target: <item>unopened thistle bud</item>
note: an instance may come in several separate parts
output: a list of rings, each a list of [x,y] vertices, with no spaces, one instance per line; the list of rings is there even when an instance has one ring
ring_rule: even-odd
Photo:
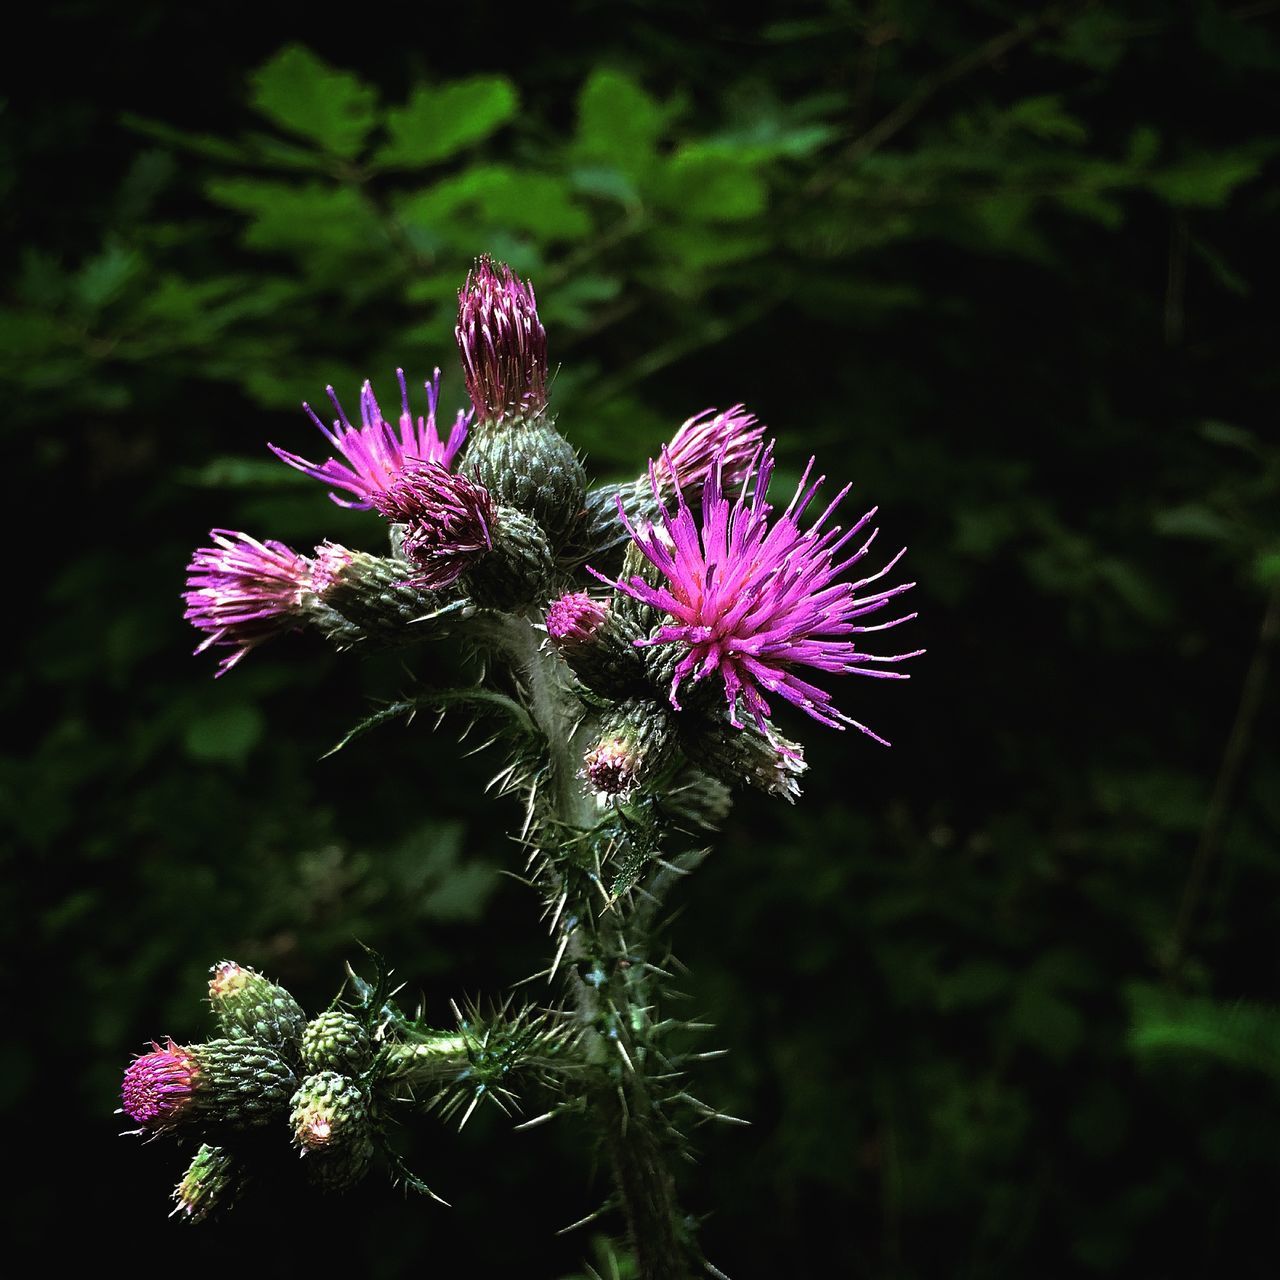
[[[411,583],[416,571],[408,560],[353,551],[328,541],[316,549],[313,579],[316,596],[342,621],[330,638],[344,648],[350,643],[407,644],[436,633],[425,624],[441,606],[440,597]]]
[[[363,1023],[347,1012],[337,1009],[331,1009],[319,1015],[308,1024],[303,1032],[301,1053],[303,1066],[308,1073],[332,1071],[353,1077],[359,1076],[368,1066],[372,1056],[369,1035]]]
[[[695,827],[710,831],[718,830],[722,826],[732,807],[732,793],[727,784],[697,768],[690,767],[681,771],[661,797],[661,807],[677,824],[687,828]]]
[[[722,413],[710,408],[685,421],[651,465],[651,474],[637,482],[637,490],[648,490],[660,504],[670,503],[682,491],[691,502],[699,501],[705,482],[714,468],[719,467],[721,484],[726,492],[741,484],[749,475],[763,443],[764,426],[740,404]],[[644,496],[638,496],[636,502],[644,503]]]
[[[202,1143],[174,1191],[174,1215],[179,1215],[192,1224],[203,1222],[215,1213],[230,1209],[239,1198],[248,1180],[247,1172],[238,1158],[224,1147]]]
[[[479,259],[460,293],[456,336],[476,419],[461,467],[502,503],[534,517],[557,547],[580,515],[586,483],[584,471],[571,445],[556,430],[547,411],[548,368],[545,331],[538,316],[533,286],[518,279],[506,264],[494,264],[487,256]]]
[[[191,1046],[153,1044],[152,1051],[135,1059],[126,1070],[122,1091],[123,1109],[143,1130],[162,1131],[193,1122],[236,1128],[252,1127],[267,1123],[282,1113],[298,1084],[292,1070],[275,1051],[246,1039],[218,1039]]]
[[[209,999],[220,1029],[229,1037],[245,1036],[283,1052],[287,1058],[294,1059],[307,1019],[305,1013],[289,991],[252,969],[229,960],[213,965],[209,985]]]
[[[545,531],[532,517],[513,507],[500,506],[495,513],[491,554],[471,564],[462,580],[462,586],[478,605],[508,610],[523,605],[541,603],[549,590],[555,567],[551,549]]]
[[[368,1170],[374,1154],[372,1126],[366,1093],[356,1081],[338,1072],[322,1070],[307,1077],[294,1095],[290,1120],[294,1141],[308,1158],[308,1172],[313,1181],[326,1189],[343,1190],[360,1181]]]
[[[682,743],[689,758],[728,785],[748,785],[765,793],[794,803],[801,791],[799,780],[807,769],[802,748],[773,729],[766,733],[749,724],[738,730],[726,722],[703,726],[684,735]]]
[[[585,754],[580,775],[599,796],[626,798],[636,788],[653,780],[673,762],[677,746],[675,731],[669,711],[659,704],[640,699],[630,699],[614,708],[606,719],[598,738]]]
[[[643,660],[634,643],[643,634],[630,618],[618,612],[611,601],[592,597],[585,592],[573,592],[560,597],[547,611],[546,624],[549,641],[586,687],[596,693],[616,697],[634,693],[644,678]]]

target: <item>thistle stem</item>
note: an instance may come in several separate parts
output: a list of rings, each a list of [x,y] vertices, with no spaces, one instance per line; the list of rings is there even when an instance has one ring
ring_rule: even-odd
[[[644,982],[628,982],[627,974],[643,972],[643,958],[624,935],[621,914],[606,902],[597,879],[589,874],[567,878],[569,900],[557,918],[558,950],[584,1034],[585,1055],[590,1066],[590,1082],[584,1094],[601,1137],[642,1280],[680,1280],[692,1274],[687,1230],[677,1203],[669,1150],[646,1082],[643,1032],[648,1016]],[[560,659],[542,645],[538,631],[514,620],[507,652],[516,658],[529,710],[547,740],[549,774],[541,805],[552,841],[587,830],[598,822],[598,808],[577,775],[583,747],[594,727],[566,685]],[[516,644],[517,629],[525,633]]]

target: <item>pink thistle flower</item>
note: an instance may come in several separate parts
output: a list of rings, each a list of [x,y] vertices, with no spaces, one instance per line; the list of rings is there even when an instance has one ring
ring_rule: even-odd
[[[546,407],[548,397],[547,388],[548,369],[545,330],[539,319],[533,285],[521,281],[505,263],[494,264],[488,255],[482,255],[459,293],[459,310],[455,334],[462,361],[467,388],[475,411],[482,421],[497,423],[508,417],[534,418]]]
[[[247,534],[214,528],[210,533],[215,545],[198,549],[187,567],[186,620],[208,634],[195,650],[197,654],[212,646],[228,647],[236,651],[221,660],[217,676],[225,674],[255,646],[296,626],[305,607],[304,599],[312,590],[313,562],[279,541],[260,542]]]
[[[144,1128],[161,1129],[176,1123],[189,1109],[193,1102],[196,1080],[200,1070],[193,1051],[169,1041],[164,1047],[153,1041],[151,1051],[134,1059],[125,1072],[122,1089],[123,1111],[136,1123]]]
[[[591,597],[588,593],[580,591],[564,594],[550,606],[546,614],[546,628],[553,646],[560,651],[570,650],[590,644],[609,615],[609,602]]]
[[[384,491],[374,497],[375,508],[390,520],[407,525],[402,551],[419,571],[412,584],[431,590],[440,590],[452,584],[472,563],[492,550],[496,506],[487,490],[464,476],[452,473],[437,462],[409,468]]]
[[[765,499],[773,467],[772,443],[760,454],[753,484],[748,473],[734,502],[724,495],[721,466],[713,467],[704,484],[700,523],[678,490],[674,514],[664,506],[661,527],[634,528],[619,503],[620,515],[638,548],[667,581],[651,587],[638,575],[614,584],[619,590],[669,615],[669,621],[636,645],[680,645],[685,651],[674,668],[670,699],[677,710],[680,684],[717,675],[722,680],[731,724],[741,728],[739,701],[764,733],[770,710],[765,694],[776,694],[831,728],[851,725],[887,746],[885,739],[832,706],[830,695],[796,674],[798,667],[892,679],[907,678],[905,673],[881,670],[878,664],[896,664],[924,650],[885,656],[859,652],[857,635],[890,629],[917,616],[913,613],[870,625],[858,620],[877,612],[915,583],[864,591],[889,573],[905,552],[905,547],[878,571],[854,582],[836,580],[869,552],[878,531],[873,529],[859,548],[842,559],[841,552],[865,529],[877,510],[868,511],[847,530],[827,523],[851,488],[847,485],[806,530],[799,521],[825,479],[810,481],[812,458],[788,507],[776,517]],[[655,497],[660,496],[657,474],[650,474]]]
[[[704,484],[714,467],[720,464],[723,488],[734,488],[746,479],[759,452],[765,427],[740,404],[724,412],[708,409],[684,421],[653,467],[661,500],[665,503],[673,498],[679,488],[688,491]]]
[[[635,786],[640,764],[633,746],[618,735],[601,741],[587,751],[583,759],[583,766],[579,774],[597,794],[605,796],[627,796]]]
[[[439,396],[440,370],[435,369],[432,380],[425,384],[429,409],[425,417],[412,415],[404,372],[397,368],[401,402],[398,430],[386,421],[368,380],[360,392],[360,427],[351,424],[332,386],[325,388],[338,417],[330,429],[305,402],[303,406],[317,428],[342,459],[331,457],[319,465],[274,445],[267,446],[285,463],[306,474],[352,494],[352,501],[330,492],[331,500],[343,507],[367,509],[374,505],[374,496],[384,491],[412,463],[437,462],[449,468],[466,438],[471,415],[459,411],[448,437],[442,439],[435,423]]]

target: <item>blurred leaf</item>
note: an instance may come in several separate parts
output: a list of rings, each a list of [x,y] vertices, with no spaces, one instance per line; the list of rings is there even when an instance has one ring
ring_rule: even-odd
[[[250,100],[255,107],[278,125],[313,142],[334,155],[346,159],[355,158],[376,121],[377,94],[350,72],[335,70],[302,45],[290,45],[276,54],[252,76]]]
[[[665,111],[638,83],[624,73],[608,69],[596,69],[586,80],[579,95],[575,148],[581,157],[605,162],[619,172],[633,177],[644,174],[652,164],[657,142],[665,126]]]
[[[257,707],[248,703],[228,702],[191,720],[185,728],[183,741],[186,752],[192,759],[205,762],[220,762],[241,765],[262,737],[266,726],[265,718]]]
[[[416,86],[404,107],[388,109],[385,126],[390,139],[374,156],[375,165],[385,168],[415,168],[446,159],[489,136],[514,116],[518,107],[517,91],[508,79],[498,76],[479,76],[435,87],[426,85]]]

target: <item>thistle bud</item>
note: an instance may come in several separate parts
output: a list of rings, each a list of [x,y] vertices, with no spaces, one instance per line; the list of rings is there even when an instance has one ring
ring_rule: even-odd
[[[321,1014],[307,1024],[302,1036],[301,1055],[304,1069],[309,1073],[328,1071],[339,1072],[352,1077],[359,1076],[368,1066],[372,1055],[370,1041],[366,1028],[358,1019],[342,1010],[332,1009]]]
[[[534,519],[513,507],[501,506],[496,511],[492,528],[492,546],[489,554],[471,564],[462,580],[463,587],[478,605],[499,609],[507,609],[543,601],[550,586],[554,572],[552,553],[545,532]]]
[[[230,1209],[239,1198],[248,1180],[247,1173],[238,1159],[224,1147],[202,1143],[173,1193],[175,1204],[173,1215],[183,1215],[188,1222],[195,1224],[205,1221],[213,1214]]]
[[[729,787],[723,782],[695,767],[683,770],[661,797],[661,807],[666,814],[679,825],[713,831],[718,830],[727,818],[732,806],[732,795]]]
[[[594,692],[613,697],[626,696],[642,684],[644,676],[643,660],[634,643],[642,634],[631,619],[619,613],[611,601],[594,598],[584,592],[573,592],[560,597],[547,611],[546,624],[549,641],[585,686]]]
[[[799,780],[807,768],[801,747],[775,731],[766,734],[750,723],[739,730],[723,721],[685,734],[681,744],[691,760],[728,785],[748,785],[765,793],[794,803],[801,791]]]
[[[301,1007],[288,991],[252,969],[231,961],[223,961],[213,966],[209,983],[209,998],[220,1029],[226,1035],[232,1037],[244,1036],[284,1052],[286,1057],[294,1056],[307,1019]]]
[[[637,787],[655,779],[674,759],[677,745],[675,732],[669,712],[661,705],[639,699],[630,699],[614,708],[608,716],[596,741],[585,754],[580,774],[599,796],[625,798]]]
[[[326,1070],[307,1076],[293,1097],[290,1122],[295,1142],[308,1157],[308,1172],[312,1180],[326,1189],[341,1190],[352,1186],[365,1175],[373,1158],[374,1144],[367,1094],[356,1081],[338,1072]]]
[[[329,541],[316,549],[313,583],[318,600],[342,621],[330,637],[343,648],[360,641],[386,644],[405,643],[428,637],[428,628],[418,625],[440,608],[440,597],[411,583],[416,569],[403,557],[384,557],[353,551]]]
[[[125,1072],[122,1088],[122,1110],[143,1129],[164,1130],[189,1119],[196,1109],[195,1091],[199,1067],[194,1051],[170,1041],[163,1047],[153,1041],[151,1051],[135,1058]]]
[[[532,285],[520,281],[508,267],[482,256],[460,292],[456,336],[476,419],[461,468],[503,504],[520,510],[538,522],[557,547],[581,513],[586,475],[571,445],[556,430],[546,410],[548,369],[545,331],[539,319]]]
[[[191,1046],[153,1044],[152,1051],[135,1059],[126,1070],[122,1091],[123,1109],[142,1129],[157,1132],[196,1122],[238,1128],[253,1127],[268,1122],[281,1113],[298,1084],[290,1067],[271,1049],[245,1039],[219,1039]]]

